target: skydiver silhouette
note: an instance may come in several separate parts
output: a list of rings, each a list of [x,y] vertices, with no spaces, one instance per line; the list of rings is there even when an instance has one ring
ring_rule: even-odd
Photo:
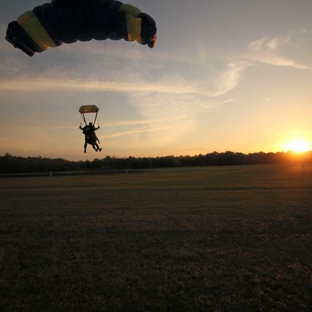
[[[96,127],[95,128],[91,121],[89,124],[84,126],[82,128],[80,123],[79,130],[80,128],[85,136],[84,151],[84,153],[86,153],[87,145],[88,144],[92,145],[93,149],[97,152],[102,150],[96,142],[101,143],[96,135],[95,131],[99,129],[100,127],[101,126]]]

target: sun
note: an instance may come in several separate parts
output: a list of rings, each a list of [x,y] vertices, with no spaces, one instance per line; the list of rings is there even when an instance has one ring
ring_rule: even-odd
[[[307,140],[298,138],[297,138],[285,144],[285,147],[286,151],[293,151],[298,153],[307,152],[310,148],[310,144]]]

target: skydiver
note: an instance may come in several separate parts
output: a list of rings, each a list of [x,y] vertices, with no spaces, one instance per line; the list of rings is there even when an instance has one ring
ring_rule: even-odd
[[[101,143],[96,135],[95,131],[99,129],[100,127],[99,125],[96,129],[92,123],[91,121],[89,124],[84,126],[83,128],[80,123],[79,130],[80,128],[85,136],[84,153],[86,153],[87,143],[91,144],[95,151],[100,151],[102,150],[96,142]]]

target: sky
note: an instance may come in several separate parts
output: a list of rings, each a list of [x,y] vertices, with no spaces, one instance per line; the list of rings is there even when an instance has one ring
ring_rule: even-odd
[[[44,3],[40,0],[2,0],[0,4],[0,27],[2,35],[0,42],[0,155],[7,153],[15,156],[61,158],[72,160],[90,160],[107,157],[151,157],[173,155],[194,155],[229,151],[246,153],[285,151],[292,139],[302,139],[312,143],[312,56],[312,0],[306,0],[135,0],[123,1],[137,7],[154,18],[157,24],[158,43],[154,49],[132,42],[104,40],[99,42],[77,43],[54,48],[31,57],[16,49],[4,39],[8,23],[26,11]],[[79,106],[88,104],[96,104],[100,109],[97,121],[101,127],[97,132],[103,151],[97,154],[89,144],[87,154],[83,153],[84,136],[78,128],[82,120],[79,113]],[[93,121],[93,116],[87,115],[87,121]]]

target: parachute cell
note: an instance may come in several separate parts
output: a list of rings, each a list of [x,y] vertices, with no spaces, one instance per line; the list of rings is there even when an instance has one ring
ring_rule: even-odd
[[[27,11],[19,16],[16,21],[9,23],[6,34],[6,40],[15,47],[20,49],[28,55],[32,56],[37,52],[42,52],[51,47],[55,47],[59,46],[63,43],[73,43],[77,41],[102,40],[108,39],[117,40],[123,39],[127,41],[135,41],[143,45],[148,45],[151,49],[155,46],[157,38],[156,35],[157,31],[156,24],[152,17],[142,12],[137,8],[128,4],[124,4],[118,1],[110,0],[54,0],[50,3],[35,7],[32,11]]]

